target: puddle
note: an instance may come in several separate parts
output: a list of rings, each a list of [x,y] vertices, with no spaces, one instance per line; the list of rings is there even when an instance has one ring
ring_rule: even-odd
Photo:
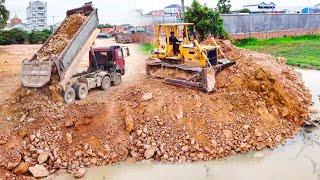
[[[288,140],[287,144],[272,150],[266,150],[259,152],[254,152],[236,156],[217,161],[203,162],[191,164],[167,164],[144,162],[133,164],[121,164],[113,166],[89,168],[84,179],[88,179],[101,180],[105,179],[118,180],[139,180],[148,179],[159,180],[194,179],[200,180],[213,179],[227,179],[240,180],[244,179],[249,180],[267,180],[271,179],[276,180],[281,180],[285,179],[296,180],[306,179],[311,180],[320,180],[320,130],[318,129],[310,133],[300,132],[294,139]],[[313,97],[314,105],[320,112],[320,103],[318,95],[320,94],[320,71],[310,70],[305,70],[297,69],[302,75],[307,87],[311,90]],[[71,175],[63,174],[57,175],[53,179],[73,179]]]

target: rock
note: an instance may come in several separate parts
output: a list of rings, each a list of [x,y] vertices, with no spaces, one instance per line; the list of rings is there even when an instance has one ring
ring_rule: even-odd
[[[77,169],[77,170],[74,175],[75,178],[80,178],[84,177],[84,176],[86,172],[85,168],[81,168]]]
[[[20,164],[22,157],[20,153],[21,152],[19,152],[15,150],[13,151],[12,151],[9,158],[9,162],[7,163],[6,168],[8,170],[12,170],[18,166]]]
[[[280,143],[282,140],[282,136],[280,135],[278,135],[275,137],[275,141],[278,143]]]
[[[25,162],[21,162],[13,171],[15,174],[20,175],[24,174],[28,171],[29,165],[29,164]]]
[[[217,147],[218,146],[218,142],[214,139],[212,139],[211,142],[213,147]]]
[[[186,146],[183,146],[181,150],[184,152],[187,152],[189,150],[189,146],[185,145]]]
[[[250,125],[244,125],[243,128],[244,129],[248,130],[250,127]]]
[[[26,117],[26,116],[27,115],[23,114],[19,121],[21,122],[25,121]]]
[[[84,153],[80,150],[79,150],[75,152],[75,156],[77,157],[81,157],[83,154]]]
[[[37,120],[34,118],[28,118],[27,121],[28,123],[32,123],[33,122]]]
[[[39,130],[36,134],[37,139],[38,138],[41,138],[41,134]]]
[[[137,135],[140,136],[142,135],[143,131],[141,130],[137,130]]]
[[[176,114],[176,118],[179,120],[181,120],[184,116],[183,108],[180,106],[176,109],[178,109],[178,112]]]
[[[86,143],[84,146],[84,150],[88,150],[89,148],[89,144]]]
[[[107,144],[106,143],[104,147],[107,152],[110,152],[111,151],[111,147]]]
[[[66,139],[69,144],[71,144],[73,142],[73,138],[71,134],[70,133],[66,133]]]
[[[34,166],[28,168],[29,172],[34,176],[32,177],[38,178],[47,177],[49,174],[48,170],[42,165],[38,165],[38,164]]]
[[[149,159],[154,156],[157,149],[156,147],[152,147],[148,149],[147,149],[144,154],[145,159]]]
[[[11,175],[10,173],[6,172],[5,175],[8,179]]]
[[[7,142],[6,140],[5,140],[0,140],[0,146],[2,146],[8,143]]]
[[[282,117],[285,117],[289,115],[289,110],[286,108],[284,108],[281,114]]]
[[[39,164],[41,164],[47,161],[48,157],[49,157],[50,153],[49,151],[47,151],[40,153],[40,154],[37,159]]]
[[[243,151],[248,151],[248,149],[249,145],[247,143],[243,143],[243,141],[240,145],[240,150]]]
[[[33,141],[35,141],[33,140],[37,137],[34,135],[30,135],[30,140]]]
[[[255,129],[254,133],[255,131],[255,136],[259,137],[263,135],[264,134],[259,131],[260,130]]]
[[[65,120],[65,127],[70,127],[74,126],[74,120],[71,118],[69,118]]]
[[[145,93],[142,97],[142,101],[148,101],[152,99],[153,97],[153,93]]]
[[[230,130],[223,130],[223,133],[226,139],[231,139],[233,136],[232,131]]]
[[[193,145],[196,143],[195,139],[192,139],[191,142],[192,146]]]
[[[125,119],[126,129],[129,133],[133,131],[134,127],[134,120],[132,116],[133,115],[127,115]]]
[[[60,114],[59,114],[56,116],[58,120],[60,120],[64,118],[64,116]]]
[[[22,139],[27,136],[27,132],[26,129],[23,128],[19,130],[17,134],[18,134],[18,136],[22,138]]]
[[[198,158],[202,160],[203,158],[204,160],[204,153],[201,153],[197,155]]]
[[[11,121],[12,119],[13,118],[9,116],[5,118],[6,120],[7,121]]]

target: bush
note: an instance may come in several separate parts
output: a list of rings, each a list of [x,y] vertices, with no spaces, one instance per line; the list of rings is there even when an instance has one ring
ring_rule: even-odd
[[[206,36],[211,35],[218,38],[226,38],[227,34],[224,28],[224,25],[223,20],[218,11],[215,10],[204,5],[204,6],[200,4],[197,0],[194,0],[190,8],[187,8],[187,10],[185,13],[185,21],[187,22],[194,23],[196,31],[200,36],[200,40],[204,40]]]
[[[19,44],[29,43],[32,44],[43,43],[49,38],[52,33],[50,30],[36,31],[29,32],[21,30],[22,29],[14,29],[6,31],[4,30],[0,31],[0,45]]]
[[[42,30],[44,31],[33,31],[30,33],[29,34],[29,42],[32,44],[41,44],[45,42],[50,36],[51,35],[51,31],[47,30]]]

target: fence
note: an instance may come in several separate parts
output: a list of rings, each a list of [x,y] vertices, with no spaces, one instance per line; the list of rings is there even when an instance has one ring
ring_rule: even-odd
[[[237,39],[247,38],[250,37],[263,38],[276,37],[288,35],[296,35],[311,34],[320,33],[320,14],[233,14],[229,15],[223,15],[226,31],[233,35]]]

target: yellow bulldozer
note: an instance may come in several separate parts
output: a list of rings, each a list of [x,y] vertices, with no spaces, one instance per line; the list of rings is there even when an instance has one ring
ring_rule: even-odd
[[[216,74],[229,67],[235,64],[235,62],[228,60],[214,39],[212,39],[213,43],[212,45],[200,45],[196,39],[191,37],[189,33],[193,27],[193,23],[170,23],[166,24],[159,24],[155,25],[155,40],[154,49],[152,52],[151,56],[147,61],[146,68],[147,76],[156,79],[163,79],[166,83],[180,86],[184,86],[196,88],[203,90],[207,92],[211,92],[215,90],[215,78]]]

